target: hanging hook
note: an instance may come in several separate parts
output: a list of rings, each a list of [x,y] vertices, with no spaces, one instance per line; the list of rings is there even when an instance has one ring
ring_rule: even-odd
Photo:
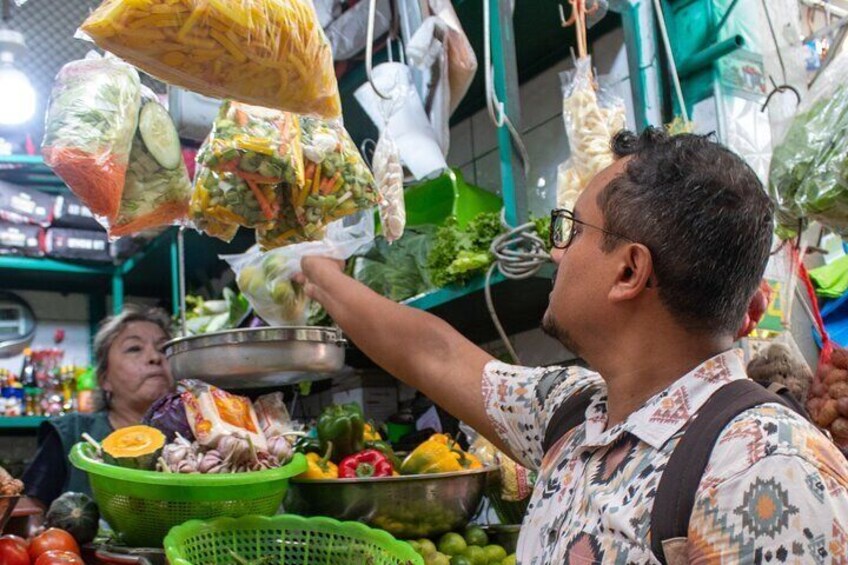
[[[764,113],[774,96],[779,93],[783,93],[788,91],[794,93],[796,100],[796,108],[801,104],[801,96],[798,90],[794,87],[792,85],[786,84],[777,85],[771,75],[769,75],[769,80],[771,81],[773,88],[762,105],[760,111]]]
[[[381,98],[385,100],[391,99],[390,97],[382,93],[377,87],[373,79],[373,47],[375,27],[376,9],[377,0],[369,0],[369,7],[367,27],[366,52],[366,73],[368,81],[376,94]]]

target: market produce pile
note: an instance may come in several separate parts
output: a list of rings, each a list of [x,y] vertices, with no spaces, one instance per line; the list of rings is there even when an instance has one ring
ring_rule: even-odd
[[[475,526],[470,526],[463,532],[450,532],[443,535],[437,540],[421,539],[407,542],[425,559],[425,565],[514,565],[516,561],[516,554],[507,555],[506,551],[502,546],[489,543],[488,535],[482,528]]]
[[[830,431],[836,444],[843,449],[848,449],[848,351],[836,346],[831,353],[829,361],[820,363],[812,385],[807,403],[807,408],[814,421],[819,427]]]
[[[481,468],[481,463],[475,456],[463,451],[455,441],[446,434],[435,434],[420,444],[402,461],[396,455],[391,445],[385,441],[375,427],[365,421],[361,406],[353,403],[344,405],[331,405],[324,409],[317,421],[315,437],[304,437],[295,444],[295,451],[305,453],[308,461],[308,470],[300,475],[298,479],[346,479],[454,472]]]
[[[197,473],[208,474],[259,471],[278,467],[287,463],[292,457],[292,447],[287,437],[289,419],[280,392],[259,398],[254,405],[246,398],[234,395],[198,380],[182,380],[178,391],[164,396],[152,405],[143,419],[143,424],[118,429],[100,443],[100,457],[106,463],[134,469],[159,471],[169,473]]]

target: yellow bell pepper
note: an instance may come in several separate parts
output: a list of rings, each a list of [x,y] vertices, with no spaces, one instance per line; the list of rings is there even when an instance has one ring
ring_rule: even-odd
[[[306,454],[307,464],[307,470],[299,475],[298,478],[305,479],[334,479],[338,478],[338,466],[329,460],[332,450],[332,443],[329,443],[327,451],[323,456],[317,453],[310,453]]]
[[[363,440],[366,441],[382,441],[382,438],[380,434],[376,429],[376,428],[369,423],[366,423],[364,427]]]
[[[454,472],[478,468],[482,466],[477,458],[462,451],[452,439],[445,434],[434,434],[409,454],[402,464],[400,470],[401,474],[420,474]]]

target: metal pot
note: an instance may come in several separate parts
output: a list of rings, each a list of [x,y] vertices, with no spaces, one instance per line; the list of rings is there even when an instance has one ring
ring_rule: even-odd
[[[343,520],[356,520],[387,531],[396,537],[405,539],[435,536],[465,527],[477,511],[489,479],[497,473],[497,468],[490,467],[461,472],[374,478],[313,480],[291,480],[284,506],[287,512],[309,516],[321,515]]]

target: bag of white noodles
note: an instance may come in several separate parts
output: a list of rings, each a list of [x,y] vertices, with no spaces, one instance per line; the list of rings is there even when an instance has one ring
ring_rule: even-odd
[[[370,212],[361,212],[355,215],[347,216],[328,225],[325,236],[322,240],[305,242],[263,251],[257,244],[241,255],[222,256],[234,271],[239,289],[247,298],[257,315],[271,325],[280,326],[294,326],[305,325],[309,312],[309,301],[301,285],[290,280],[301,271],[300,262],[304,256],[322,256],[342,260],[367,250],[374,240],[374,217]]]
[[[626,117],[624,104],[622,100],[597,86],[592,69],[591,57],[583,57],[576,61],[575,69],[561,74],[563,86],[563,116],[571,157],[559,167],[557,189],[557,207],[572,208],[579,194],[597,173],[613,163],[614,157],[610,145],[613,136],[625,127]]]

